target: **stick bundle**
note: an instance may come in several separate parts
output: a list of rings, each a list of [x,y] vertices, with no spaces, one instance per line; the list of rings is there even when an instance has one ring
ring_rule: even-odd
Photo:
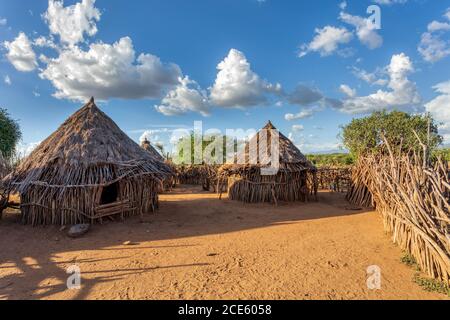
[[[358,193],[350,198],[359,200],[366,196],[366,192],[370,192],[377,209],[383,216],[385,230],[392,234],[394,242],[413,256],[422,270],[432,277],[449,283],[450,275],[450,172],[446,163],[438,161],[430,168],[418,155],[410,156],[406,155],[394,157],[391,151],[390,156],[371,155],[363,157],[360,161],[353,177],[359,179],[354,185],[360,186],[354,189]]]

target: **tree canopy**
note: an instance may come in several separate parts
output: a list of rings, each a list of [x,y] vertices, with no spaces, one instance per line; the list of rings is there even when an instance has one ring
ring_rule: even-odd
[[[422,148],[416,136],[415,132],[423,143],[428,145],[429,151],[435,150],[442,142],[442,138],[438,133],[438,126],[430,115],[412,115],[404,112],[396,111],[389,112],[385,111],[381,111],[364,118],[355,119],[349,124],[342,127],[342,139],[345,146],[353,156],[357,157],[362,154],[379,150],[383,142],[383,134],[390,145],[396,148],[401,148],[401,151],[420,151]]]
[[[0,152],[5,158],[9,158],[13,156],[16,150],[17,145],[20,140],[22,136],[21,131],[19,125],[17,121],[11,118],[6,109],[0,108]]]

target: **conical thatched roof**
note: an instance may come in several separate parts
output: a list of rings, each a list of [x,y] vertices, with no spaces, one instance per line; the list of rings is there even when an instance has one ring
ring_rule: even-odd
[[[144,139],[141,143],[141,148],[142,148],[150,153],[154,158],[159,160],[160,161],[164,162],[165,160],[157,150],[151,145],[150,141],[146,138],[144,138]]]
[[[297,168],[315,170],[314,166],[292,142],[292,141],[280,132],[279,133],[279,161],[281,166],[284,167],[295,165]],[[267,154],[271,156],[272,130],[277,130],[275,126],[269,121],[266,126],[246,144],[245,149],[245,165],[260,165],[259,153],[259,149],[263,147],[260,142],[261,132],[266,129],[267,139]]]
[[[161,179],[170,172],[169,168],[153,155],[143,149],[123,132],[109,117],[98,108],[92,98],[89,102],[68,119],[51,135],[44,141],[22,162],[13,175],[8,178],[9,182],[15,184],[18,189],[23,189],[30,185],[40,185],[52,187],[70,187],[103,185],[129,176],[152,175],[156,178]]]

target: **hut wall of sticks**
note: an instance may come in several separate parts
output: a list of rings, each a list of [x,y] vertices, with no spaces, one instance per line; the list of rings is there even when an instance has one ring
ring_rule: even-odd
[[[358,195],[349,198],[366,203],[370,200],[376,205],[376,209],[382,214],[385,230],[393,235],[393,241],[415,258],[420,269],[433,278],[450,283],[450,171],[447,163],[438,160],[433,165],[424,160],[425,156],[406,154],[395,155],[390,147],[388,155],[368,155],[361,158],[352,175],[358,179],[356,184],[360,187],[353,189]],[[370,198],[365,194],[370,193]]]
[[[101,222],[106,218],[121,218],[153,212],[158,206],[158,193],[162,188],[161,182],[172,172],[169,167],[144,150],[132,140],[105,114],[96,106],[92,98],[88,103],[73,115],[55,132],[37,147],[5,180],[8,192],[18,192],[20,196],[21,219],[24,224],[41,225],[55,224],[60,225]]]
[[[217,192],[218,171],[220,167],[219,165],[214,165],[203,164],[199,165],[181,165],[177,167],[177,179],[180,184],[195,185],[201,185],[205,191],[210,191]]]
[[[267,144],[260,143],[260,132],[245,145],[243,158],[245,159],[245,164],[227,164],[221,167],[218,174],[218,190],[222,190],[222,185],[228,183],[228,195],[231,200],[237,200],[250,203],[254,203],[267,202],[276,204],[280,201],[307,201],[311,199],[316,199],[317,191],[317,178],[316,174],[317,170],[288,138],[279,132],[279,169],[275,175],[263,175],[261,169],[270,167],[271,163],[262,165],[260,159],[251,159],[252,155],[260,155],[260,149],[266,147],[266,153],[271,157],[272,134],[276,129],[269,120],[269,123],[263,128],[262,132],[267,135]]]
[[[348,192],[348,191],[352,184],[351,173],[352,172],[351,167],[322,167],[318,168],[317,175],[317,180],[318,186],[320,190],[329,190],[335,192]]]

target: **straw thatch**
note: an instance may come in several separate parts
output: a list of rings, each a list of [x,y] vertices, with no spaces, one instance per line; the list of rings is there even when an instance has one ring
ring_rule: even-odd
[[[150,141],[146,138],[144,138],[144,139],[141,143],[141,147],[145,150],[149,152],[152,156],[153,158],[162,162],[166,161],[165,160],[163,156],[151,145]]]
[[[243,156],[244,160],[244,164],[227,164],[221,167],[219,171],[219,183],[218,190],[223,189],[220,185],[228,182],[228,194],[230,199],[253,203],[264,202],[272,202],[276,204],[279,201],[308,201],[311,195],[315,197],[317,192],[316,173],[317,169],[286,136],[279,132],[279,169],[277,174],[273,175],[261,175],[261,169],[269,167],[272,164],[263,165],[258,155],[256,159],[251,157],[260,154],[260,134],[259,132],[245,147]],[[270,121],[263,129],[267,136],[267,142],[266,149],[268,156],[271,156],[272,132],[276,129]]]
[[[166,161],[162,155],[151,145],[150,141],[146,138],[144,138],[144,139],[141,143],[141,148],[142,148],[148,152],[157,160],[166,164],[170,170],[170,175],[167,176],[163,181],[163,187],[165,191],[171,191],[176,185],[176,170],[174,165],[168,160]]]
[[[61,225],[100,221],[106,217],[140,215],[154,211],[158,205],[157,193],[161,188],[161,182],[170,172],[170,168],[140,147],[132,140],[105,114],[96,106],[93,99],[62,124],[60,128],[37,147],[6,180],[9,191],[20,193],[22,222],[35,225],[42,224],[57,224]]]

